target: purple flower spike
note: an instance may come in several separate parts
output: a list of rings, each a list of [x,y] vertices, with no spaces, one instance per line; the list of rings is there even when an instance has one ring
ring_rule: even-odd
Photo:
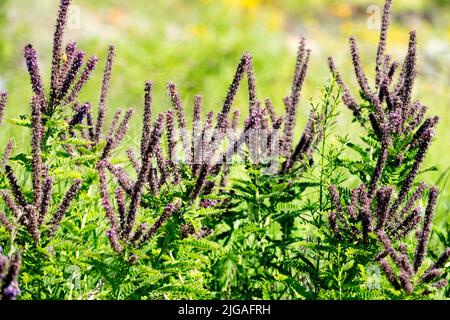
[[[153,86],[152,82],[146,82],[145,87],[145,97],[144,106],[143,125],[141,143],[141,157],[142,157],[145,151],[145,147],[147,144],[151,134],[152,109],[153,100],[152,98],[152,94]]]
[[[81,124],[86,116],[91,107],[89,103],[85,103],[77,108],[76,111],[76,112],[73,117],[69,122],[69,127],[72,128],[77,125]]]
[[[8,96],[7,92],[3,91],[0,91],[0,126],[3,120],[4,112],[7,103],[8,97]]]
[[[78,179],[76,179],[72,185],[66,193],[58,209],[52,219],[50,223],[50,235],[54,235],[56,232],[63,217],[69,208],[70,205],[73,200],[77,195],[80,189],[81,189],[82,181]]]
[[[251,61],[251,56],[249,52],[245,52],[242,57],[238,65],[233,79],[228,90],[221,112],[221,117],[227,117],[235,98],[237,91],[242,80],[248,68],[249,61]]]
[[[2,255],[3,251],[0,246],[0,300],[15,300],[19,296],[21,292],[19,288],[17,279],[22,261],[22,252],[20,251],[14,254],[13,254],[11,258]]]
[[[376,66],[376,87],[378,88],[381,84],[383,73],[384,70],[381,69],[383,62],[385,52],[386,48],[387,34],[390,23],[391,18],[391,14],[392,0],[388,0],[385,2],[384,9],[382,19],[381,29],[379,43],[377,51]]]
[[[62,52],[62,46],[64,34],[65,29],[67,24],[68,12],[71,0],[61,0],[60,2],[53,40],[52,64],[51,73],[51,102],[52,104],[57,95],[59,78],[61,64]]]
[[[99,109],[95,128],[94,137],[94,142],[98,143],[101,137],[105,119],[106,113],[106,102],[109,91],[111,77],[113,64],[115,56],[115,48],[112,44],[109,47],[106,65],[105,66],[101,91],[99,105]]]
[[[45,100],[45,93],[41,76],[37,59],[37,55],[35,50],[31,44],[30,44],[25,47],[24,51],[24,55],[29,75],[30,75],[31,85],[33,90],[37,97],[43,101]]]
[[[18,285],[17,281],[14,281],[10,283],[9,286],[4,289],[3,298],[7,300],[14,300],[20,295],[21,291],[18,286]]]
[[[75,84],[71,92],[68,96],[65,101],[65,104],[69,104],[76,100],[78,96],[82,89],[89,80],[90,80],[98,62],[98,58],[94,56],[91,56],[87,62],[85,67],[82,73],[80,78]]]
[[[164,210],[162,214],[155,222],[149,230],[143,235],[142,239],[138,242],[138,246],[143,244],[150,239],[155,236],[156,233],[178,209],[180,204],[176,204],[170,203],[164,208]]]
[[[105,232],[110,242],[111,246],[117,254],[120,254],[123,250],[123,248],[119,241],[119,239],[117,233],[114,229],[111,229]]]
[[[60,101],[67,95],[69,90],[76,78],[79,72],[79,71],[83,64],[85,54],[81,51],[77,51],[75,54],[72,64],[72,65],[68,72],[66,77],[62,83],[62,85],[58,92],[57,98],[54,102],[58,102]]]
[[[215,207],[219,202],[216,200],[206,199],[202,199],[200,202],[200,207],[203,208],[208,208]]]
[[[425,213],[425,216],[423,228],[422,232],[419,239],[419,243],[416,251],[414,263],[414,270],[417,271],[422,264],[425,258],[431,232],[432,222],[434,217],[435,209],[439,192],[435,186],[430,189],[428,203]]]

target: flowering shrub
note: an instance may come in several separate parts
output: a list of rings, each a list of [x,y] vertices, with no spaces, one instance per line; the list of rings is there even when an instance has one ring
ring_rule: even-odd
[[[88,57],[72,40],[63,45],[70,0],[61,0],[54,34],[49,89],[45,85],[35,49],[30,43],[23,50],[33,95],[30,100],[30,113],[8,121],[24,130],[31,130],[30,152],[14,155],[14,142],[10,139],[3,153],[0,175],[0,191],[3,201],[0,207],[0,241],[8,255],[0,252],[0,298],[5,299],[209,299],[341,299],[438,298],[449,295],[447,261],[450,256],[449,229],[435,231],[440,241],[431,241],[439,190],[416,180],[427,152],[432,142],[439,117],[426,117],[427,107],[412,99],[412,90],[416,76],[416,32],[411,32],[407,54],[398,76],[399,63],[386,54],[386,41],[391,15],[392,1],[386,0],[375,65],[375,79],[373,89],[362,68],[356,40],[350,37],[350,55],[360,89],[360,103],[350,92],[331,57],[328,62],[332,75],[312,103],[308,118],[299,140],[294,139],[299,127],[296,122],[302,88],[306,80],[311,52],[304,37],[299,42],[290,94],[283,101],[285,113],[277,116],[272,99],[259,100],[252,57],[247,51],[242,55],[219,112],[210,111],[202,120],[202,96],[194,97],[192,125],[187,123],[184,104],[176,84],[167,82],[167,92],[172,108],[154,116],[153,82],[144,84],[142,127],[138,150],[120,148],[134,113],[133,109],[116,111],[108,127],[106,120],[109,88],[116,56],[115,46],[109,46],[97,109],[92,102],[79,101],[80,94],[99,62],[97,56]],[[331,142],[341,100],[353,113],[354,119],[365,131],[361,144],[339,136],[338,144]],[[233,109],[236,95],[245,78],[248,91],[248,116],[240,122],[240,111]],[[0,125],[8,99],[6,92],[0,92]],[[424,214],[419,204],[427,193],[428,198]],[[378,270],[375,279],[368,273]],[[350,159],[348,151],[356,152]]]

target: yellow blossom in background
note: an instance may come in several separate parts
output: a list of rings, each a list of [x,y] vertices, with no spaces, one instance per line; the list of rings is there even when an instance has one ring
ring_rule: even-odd
[[[331,15],[341,18],[346,18],[350,17],[353,13],[352,5],[340,3],[332,6],[330,10]]]
[[[353,35],[357,32],[355,23],[354,23],[351,21],[344,21],[344,22],[340,24],[340,30],[342,34],[347,35]]]
[[[195,24],[197,25],[191,25],[189,28],[189,34],[195,38],[198,38],[203,39],[208,37],[209,31],[208,33],[208,29],[205,25],[199,24]]]
[[[390,43],[394,45],[398,45],[407,46],[409,39],[409,32],[410,30],[403,28],[402,28],[395,25],[391,27],[388,36],[388,44]]]
[[[377,29],[372,29],[368,27],[365,23],[361,23],[358,28],[358,34],[357,34],[360,41],[364,41],[367,45],[376,46],[378,45],[379,39],[379,30]]]
[[[259,0],[224,0],[225,5],[229,7],[235,8],[239,8],[244,10],[253,11],[258,8],[261,4],[261,1]]]
[[[269,13],[269,18],[268,18],[266,23],[267,27],[270,31],[276,31],[281,30],[284,26],[285,21],[285,17],[284,13],[280,10],[273,8]]]
[[[340,30],[342,35],[347,37],[350,36],[355,36],[358,42],[363,42],[367,45],[374,45],[378,44],[379,38],[379,30],[369,28],[366,24],[364,19],[354,21],[347,21],[343,22],[340,26]]]

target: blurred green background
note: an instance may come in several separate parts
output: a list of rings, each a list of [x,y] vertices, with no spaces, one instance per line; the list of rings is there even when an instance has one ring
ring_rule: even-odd
[[[158,112],[169,108],[170,104],[165,91],[166,80],[176,82],[188,110],[196,93],[204,95],[205,110],[219,110],[239,58],[246,49],[254,56],[259,99],[271,97],[279,111],[283,109],[282,98],[289,92],[298,38],[303,35],[312,51],[311,65],[303,93],[298,121],[301,127],[305,122],[311,99],[318,102],[319,87],[330,77],[325,63],[327,56],[334,56],[340,70],[349,84],[356,90],[356,82],[353,77],[347,41],[349,35],[354,35],[358,39],[367,73],[373,75],[378,31],[373,24],[381,14],[384,0],[168,0],[101,0],[97,1],[74,0],[66,39],[77,40],[86,53],[98,55],[102,62],[81,98],[97,104],[104,60],[108,44],[113,42],[117,47],[117,59],[114,69],[109,105],[110,109],[133,107],[142,113],[144,81],[151,80],[155,83],[155,107]],[[429,107],[429,114],[439,114],[441,119],[436,140],[427,158],[426,165],[439,165],[440,171],[426,175],[425,180],[435,183],[449,167],[450,116],[449,112],[450,98],[448,92],[450,80],[450,0],[394,0],[394,19],[388,39],[389,51],[396,59],[402,59],[406,53],[409,30],[418,30],[419,52],[419,74],[414,96]],[[48,80],[51,42],[58,0],[0,0],[0,88],[6,88],[10,93],[10,101],[6,116],[11,117],[27,110],[31,94],[22,53],[23,46],[30,42],[37,47],[42,71]],[[350,123],[351,113],[342,106],[338,127],[339,134],[358,135],[358,125]],[[9,125],[3,127],[0,146],[5,144],[7,137],[13,135],[19,144],[27,141],[29,136]],[[139,126],[139,112],[127,144],[138,143]],[[444,212],[449,210],[449,185],[440,201]],[[247,110],[245,91],[241,91],[236,107]]]

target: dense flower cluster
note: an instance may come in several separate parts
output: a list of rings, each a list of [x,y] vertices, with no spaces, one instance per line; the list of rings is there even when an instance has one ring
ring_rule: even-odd
[[[364,184],[352,190],[350,202],[344,211],[337,188],[333,185],[329,186],[330,195],[334,209],[328,216],[330,228],[336,238],[364,244],[368,248],[372,233],[379,241],[384,249],[376,258],[379,262],[389,281],[397,290],[401,288],[410,295],[418,284],[434,281],[443,273],[439,269],[443,267],[448,257],[448,247],[435,264],[428,268],[418,281],[412,281],[426,258],[438,193],[437,187],[428,188],[424,182],[420,182],[415,191],[411,191],[432,140],[439,117],[435,116],[424,120],[426,109],[419,101],[412,102],[412,88],[417,74],[416,67],[416,35],[414,31],[410,33],[409,48],[397,82],[394,86],[393,79],[399,64],[391,59],[390,55],[385,54],[387,34],[391,18],[392,0],[387,0],[385,4],[376,60],[375,91],[371,89],[362,67],[358,47],[354,38],[350,37],[350,49],[355,73],[363,99],[370,104],[368,117],[376,138],[381,145],[376,165],[367,188]],[[394,166],[400,166],[406,153],[415,154],[412,164],[406,167],[408,170],[397,192],[393,186],[378,186],[392,152],[395,140],[402,142],[412,135],[405,149],[394,155],[395,159]],[[333,60],[330,56],[327,62],[343,91],[342,99],[345,105],[352,110],[355,117],[364,125],[364,103],[359,104],[353,96],[337,71]],[[406,244],[400,242],[417,229],[417,242],[412,264],[410,260]],[[416,206],[417,201],[421,199],[427,188],[429,194],[428,203],[423,216],[421,206]],[[390,257],[400,273],[398,281],[387,257]],[[441,279],[432,285],[441,287],[446,285],[445,279]],[[423,218],[422,230],[418,228]],[[397,245],[400,251],[394,249]]]
[[[433,187],[429,189],[428,203],[424,214],[422,217],[422,208],[416,205],[417,200],[421,198],[427,187],[422,181],[411,197],[406,202],[401,210],[396,206],[400,195],[394,201],[394,188],[386,186],[380,187],[376,192],[376,197],[372,200],[368,191],[364,185],[359,186],[351,191],[351,203],[343,210],[338,190],[333,184],[329,188],[334,209],[328,216],[330,227],[334,235],[338,239],[360,244],[369,247],[370,234],[376,235],[384,249],[376,258],[380,263],[389,280],[397,289],[402,288],[409,294],[414,290],[410,280],[424,262],[431,233],[438,192],[437,188]],[[438,270],[443,267],[449,256],[450,248],[447,248],[437,262],[427,269],[421,278],[421,283],[428,282],[435,279],[444,272]],[[406,244],[400,244],[401,254],[397,253],[392,244],[404,239],[415,230],[417,230],[417,243],[412,264],[408,256]],[[389,255],[401,273],[400,277],[401,287],[395,279],[392,269],[386,259]],[[418,229],[420,223],[423,219],[422,229]]]
[[[417,175],[434,135],[434,131],[439,119],[437,116],[431,117],[424,120],[427,108],[418,101],[412,101],[412,91],[417,73],[416,67],[417,50],[416,31],[410,33],[408,50],[396,83],[394,83],[394,77],[400,64],[396,61],[392,61],[392,57],[385,53],[387,34],[390,23],[392,0],[387,0],[385,4],[376,59],[375,89],[371,89],[368,80],[362,67],[358,46],[354,37],[350,37],[349,41],[353,66],[363,99],[371,105],[368,109],[364,103],[358,103],[349,90],[336,68],[332,57],[328,59],[329,67],[343,90],[343,101],[361,123],[365,123],[364,114],[368,110],[368,117],[373,130],[381,144],[380,154],[371,181],[368,186],[370,195],[373,195],[381,178],[389,156],[389,149],[393,146],[393,142],[406,140],[410,134],[416,130],[407,146],[395,155],[397,166],[402,164],[405,153],[417,152],[413,167],[405,181],[398,201],[402,201]]]
[[[225,186],[231,160],[235,154],[242,154],[244,145],[255,163],[271,156],[278,166],[277,158],[280,152],[285,155],[285,162],[272,173],[288,173],[296,163],[311,159],[314,146],[320,138],[320,115],[312,111],[304,132],[296,148],[292,148],[293,133],[301,89],[305,80],[310,53],[306,48],[305,39],[302,38],[299,45],[291,95],[285,99],[286,111],[285,115],[278,117],[270,100],[266,100],[264,110],[257,97],[252,58],[249,53],[245,52],[239,62],[224,101],[221,112],[215,115],[211,110],[202,124],[201,115],[202,96],[194,97],[192,129],[188,129],[184,106],[174,83],[167,83],[167,92],[174,109],[158,115],[152,129],[153,98],[152,93],[153,84],[149,81],[145,83],[144,110],[142,121],[142,134],[139,155],[132,149],[127,150],[127,156],[137,175],[136,181],[122,166],[112,164],[108,159],[112,151],[122,140],[131,109],[114,135],[107,133],[106,144],[97,166],[100,179],[102,201],[111,226],[108,236],[115,251],[119,253],[123,251],[123,244],[133,243],[138,246],[138,239],[149,239],[167,219],[164,214],[155,223],[157,227],[148,229],[145,224],[141,224],[134,230],[137,213],[148,205],[140,200],[143,194],[158,195],[165,186],[176,186],[182,182],[181,175],[186,173],[186,167],[192,180],[192,187],[188,189],[189,205],[195,203],[197,199],[213,193],[220,180],[220,186]],[[240,84],[246,75],[248,80],[249,116],[244,122],[244,131],[238,134],[239,111],[234,111],[230,120],[229,115]],[[115,191],[117,210],[113,207],[107,188],[105,168],[115,177],[119,186]],[[198,231],[192,230],[187,232],[186,226],[181,230],[181,234],[191,234],[200,238],[209,234],[208,229]],[[217,205],[217,201],[201,199],[200,206],[205,208]],[[113,119],[109,132],[114,130],[120,116],[120,110]],[[228,138],[227,148],[221,151],[220,144]],[[167,149],[163,148],[162,139],[163,134],[167,140]],[[110,71],[108,66],[105,72],[105,79],[109,79]],[[278,132],[285,123],[282,135]],[[127,211],[125,205],[129,200],[129,207]],[[120,219],[116,222],[116,210]],[[268,127],[271,120],[272,128]]]
[[[48,213],[52,201],[53,179],[49,174],[48,166],[43,162],[41,149],[44,132],[44,128],[42,124],[42,100],[37,96],[33,96],[31,103],[31,110],[32,138],[31,145],[32,149],[31,172],[33,195],[31,200],[27,199],[26,195],[22,190],[11,166],[5,165],[6,176],[9,183],[9,190],[2,190],[1,195],[6,205],[15,221],[13,224],[4,213],[0,213],[1,219],[8,230],[12,232],[16,228],[15,225],[23,225],[31,235],[36,243],[40,242],[41,238],[41,226],[46,224],[45,218]],[[77,179],[69,189],[50,221],[47,222],[50,236],[54,234],[69,206],[81,187],[81,180]]]

